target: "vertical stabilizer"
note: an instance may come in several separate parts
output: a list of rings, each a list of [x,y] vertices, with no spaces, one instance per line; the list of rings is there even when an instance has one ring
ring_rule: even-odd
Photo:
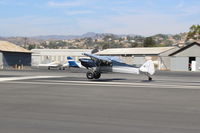
[[[72,57],[68,56],[67,58],[69,67],[75,67],[80,68],[81,67],[80,63],[76,62]]]

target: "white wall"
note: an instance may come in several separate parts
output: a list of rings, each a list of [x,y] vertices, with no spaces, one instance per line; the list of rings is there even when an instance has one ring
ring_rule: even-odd
[[[82,53],[91,53],[91,50],[89,49],[35,49],[31,50],[32,52],[32,66],[36,66],[41,63],[45,63],[55,61],[62,63],[65,63],[67,60],[67,56],[70,56],[76,58],[74,59],[79,59],[76,57],[81,57],[83,56]]]
[[[0,52],[0,69],[3,69],[3,54],[4,53]]]
[[[145,61],[145,57],[134,57],[133,60],[133,64],[142,65]]]
[[[197,71],[200,71],[200,57],[196,57],[197,67]]]
[[[171,64],[170,70],[173,71],[189,71],[188,68],[188,64],[189,60],[188,57],[173,57],[175,56],[171,57],[171,61],[170,66]]]

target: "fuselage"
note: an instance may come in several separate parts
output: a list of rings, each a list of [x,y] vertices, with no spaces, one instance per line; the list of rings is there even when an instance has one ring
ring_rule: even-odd
[[[85,59],[79,59],[79,60],[84,67],[88,69],[92,68],[101,73],[111,72],[124,73],[139,74],[139,68],[136,68],[130,65],[120,62],[113,61],[111,62],[106,62],[97,60]]]

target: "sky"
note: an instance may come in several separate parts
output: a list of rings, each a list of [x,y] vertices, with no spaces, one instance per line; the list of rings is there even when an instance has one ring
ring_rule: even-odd
[[[122,34],[133,34],[145,36],[149,36],[162,33],[163,34],[176,34],[184,32],[188,32],[190,26],[194,24],[200,24],[200,0],[0,0],[0,36],[27,36],[50,35],[80,35],[88,32]]]

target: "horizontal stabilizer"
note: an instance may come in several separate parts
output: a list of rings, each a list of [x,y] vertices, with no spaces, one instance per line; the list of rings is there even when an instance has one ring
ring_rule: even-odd
[[[155,69],[154,64],[152,60],[149,60],[147,61],[138,69],[142,72],[146,72],[150,74],[151,75],[153,75],[155,73]]]

